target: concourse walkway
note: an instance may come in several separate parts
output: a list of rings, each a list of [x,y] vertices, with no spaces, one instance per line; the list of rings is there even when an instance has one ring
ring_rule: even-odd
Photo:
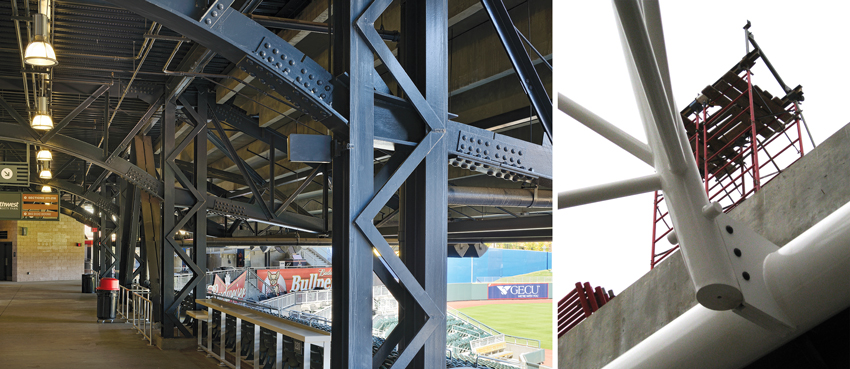
[[[203,368],[218,368],[218,362],[193,348],[180,351],[163,351],[148,345],[129,323],[100,324],[96,323],[96,294],[81,294],[81,281],[25,282],[0,282],[0,368],[178,368],[182,369]]]

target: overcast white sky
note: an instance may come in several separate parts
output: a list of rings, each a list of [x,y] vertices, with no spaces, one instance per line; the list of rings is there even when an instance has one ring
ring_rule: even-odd
[[[850,39],[850,2],[828,1],[809,2],[789,1],[661,1],[661,9],[674,97],[679,109],[691,102],[705,86],[715,81],[745,55],[744,26],[749,18],[753,25],[750,30],[785,82],[792,87],[802,84],[805,98],[802,108],[815,142],[819,144],[850,121],[848,105],[850,78],[848,43]],[[575,282],[588,282],[620,293],[649,270],[652,214],[652,193],[556,211],[553,252],[556,300],[561,298],[573,288]],[[568,1],[554,0],[555,90],[565,95],[645,142],[645,137],[634,98],[610,1]],[[652,169],[555,109],[555,193],[654,173]],[[753,70],[753,82],[775,95],[784,95],[762,61]],[[806,137],[806,152],[812,149]]]

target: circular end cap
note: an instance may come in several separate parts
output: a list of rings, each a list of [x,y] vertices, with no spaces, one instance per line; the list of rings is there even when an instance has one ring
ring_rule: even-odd
[[[703,306],[709,309],[718,311],[729,310],[739,306],[743,301],[743,296],[740,290],[736,287],[724,284],[712,284],[703,287],[697,291],[696,297],[698,302]]]

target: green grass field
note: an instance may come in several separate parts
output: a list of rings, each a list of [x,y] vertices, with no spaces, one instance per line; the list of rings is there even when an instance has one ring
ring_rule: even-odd
[[[522,304],[501,304],[483,305],[459,309],[463,313],[505,334],[540,340],[542,348],[552,349],[552,303],[524,303]]]

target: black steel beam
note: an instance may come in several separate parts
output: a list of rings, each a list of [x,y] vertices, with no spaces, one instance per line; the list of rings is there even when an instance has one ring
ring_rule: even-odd
[[[65,127],[80,113],[87,108],[98,98],[112,86],[109,85],[102,85],[84,101],[62,119],[56,126],[40,138],[43,143],[47,143],[50,139]]]
[[[552,137],[552,102],[534,66],[502,0],[480,0],[488,14],[523,87],[532,105],[536,111],[551,143]]]
[[[234,63],[241,69],[258,75],[260,81],[273,87],[278,93],[289,98],[298,109],[316,118],[331,129],[346,131],[346,122],[330,106],[333,94],[332,76],[314,61],[267,29],[231,7],[233,0],[218,0],[205,9],[196,9],[194,1],[141,0],[109,0],[151,20],[156,21],[204,46]]]
[[[24,118],[13,108],[0,95],[0,106],[2,106],[19,125],[22,128],[26,131],[28,135],[38,141],[40,138],[39,134],[33,129],[28,121]]]

